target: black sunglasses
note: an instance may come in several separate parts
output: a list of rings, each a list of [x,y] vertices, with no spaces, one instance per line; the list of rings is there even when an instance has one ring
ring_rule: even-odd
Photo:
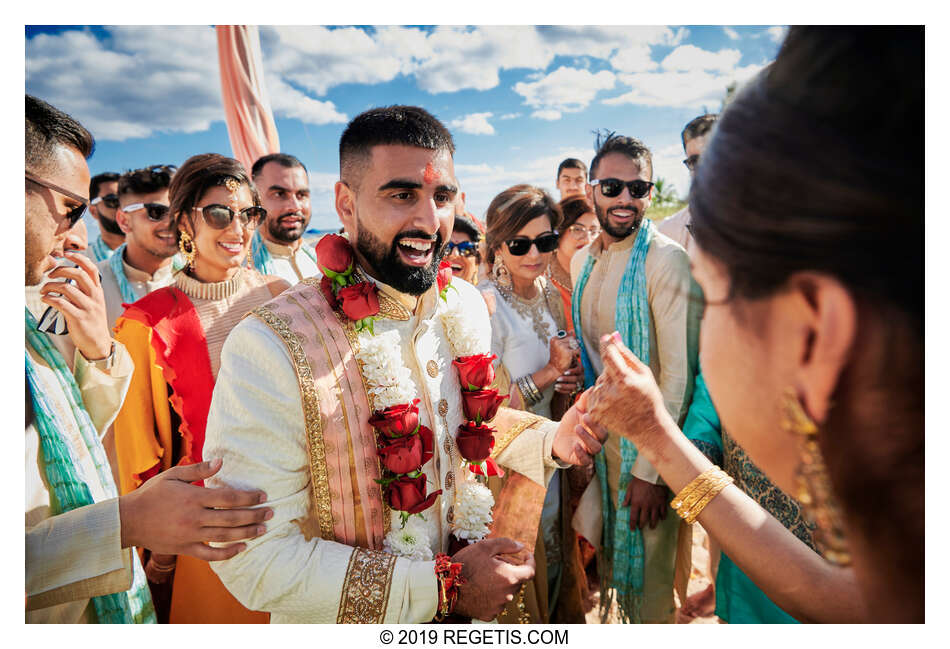
[[[700,155],[698,154],[694,154],[683,160],[683,164],[687,167],[689,171],[693,171],[699,163]]]
[[[214,229],[225,229],[230,225],[236,214],[242,226],[254,228],[266,217],[267,210],[260,206],[251,206],[243,209],[236,213],[228,206],[216,204],[193,208],[202,214],[205,222]]]
[[[600,186],[603,197],[612,198],[620,195],[625,185],[628,189],[632,197],[637,199],[645,197],[654,185],[653,182],[637,179],[630,181],[624,181],[614,178],[602,179],[590,181],[591,186]]]
[[[122,212],[129,213],[143,209],[145,209],[148,219],[153,222],[160,222],[166,220],[169,214],[169,206],[158,203],[136,203],[129,205],[122,209]]]
[[[541,235],[534,239],[522,236],[507,240],[506,244],[510,253],[515,256],[522,256],[528,253],[532,245],[536,246],[539,253],[549,253],[555,250],[558,246],[559,236],[557,232],[549,232]]]
[[[458,243],[450,241],[447,245],[447,254],[453,254],[453,249],[457,250],[460,256],[468,257],[475,256],[477,252],[477,245],[469,241],[458,242]]]
[[[71,229],[81,218],[87,208],[88,200],[70,191],[60,187],[29,172],[25,172],[25,178],[33,183],[54,191],[72,200],[80,202],[80,205],[69,209],[65,217],[66,221],[68,225],[67,229]]]

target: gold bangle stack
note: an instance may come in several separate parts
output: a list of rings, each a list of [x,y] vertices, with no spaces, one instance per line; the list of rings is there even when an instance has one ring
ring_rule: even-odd
[[[727,474],[717,466],[713,466],[698,476],[683,488],[676,496],[671,503],[672,507],[683,520],[689,524],[693,524],[708,503],[726,487],[734,481],[732,477]]]

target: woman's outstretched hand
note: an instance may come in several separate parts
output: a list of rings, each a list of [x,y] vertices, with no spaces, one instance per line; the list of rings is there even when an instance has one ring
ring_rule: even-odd
[[[645,365],[623,344],[618,333],[601,338],[600,344],[604,370],[587,397],[587,417],[614,433],[622,435],[642,450],[664,432],[666,426],[675,426],[666,409],[662,395],[649,367]]]

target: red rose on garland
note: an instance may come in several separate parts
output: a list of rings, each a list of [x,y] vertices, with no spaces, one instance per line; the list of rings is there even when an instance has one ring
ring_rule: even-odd
[[[339,305],[339,302],[334,294],[333,289],[334,283],[328,276],[323,276],[320,281],[320,288],[325,298],[332,309],[336,309]]]
[[[494,381],[495,373],[492,361],[498,357],[493,354],[481,354],[477,355],[464,356],[452,361],[454,365],[459,371],[459,380],[463,390],[475,390],[485,388]]]
[[[361,282],[341,289],[336,293],[344,313],[350,320],[359,321],[377,315],[380,310],[376,284],[369,282]]]
[[[408,404],[398,404],[381,411],[376,411],[370,419],[368,423],[389,438],[403,437],[414,433],[419,426],[419,415],[418,405],[419,401],[418,397]]]
[[[470,462],[479,463],[488,458],[495,442],[493,435],[494,430],[490,427],[469,421],[459,427],[456,438],[456,442],[462,457]]]
[[[434,446],[432,430],[424,426],[419,426],[418,434],[409,435],[385,440],[385,445],[378,449],[378,453],[385,468],[396,474],[405,474],[413,472],[419,469],[432,458]]]
[[[326,234],[316,245],[315,250],[321,270],[332,279],[337,275],[345,275],[352,271],[354,259],[352,248],[348,240],[340,235],[332,234]]]
[[[391,508],[400,511],[416,514],[421,512],[433,505],[436,499],[443,491],[439,490],[430,494],[426,495],[426,477],[423,473],[416,477],[402,476],[390,483],[386,488],[386,498]]]
[[[453,277],[451,266],[447,261],[442,261],[439,266],[437,277],[437,283],[440,296],[443,300],[446,300],[447,289],[450,287]]]
[[[500,396],[497,389],[487,389],[475,391],[462,391],[463,405],[463,409],[466,419],[472,421],[479,423],[493,419],[496,414],[498,409],[505,399],[505,396]]]

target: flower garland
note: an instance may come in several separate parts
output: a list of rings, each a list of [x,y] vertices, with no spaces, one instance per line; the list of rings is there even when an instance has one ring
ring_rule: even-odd
[[[442,490],[427,493],[427,480],[422,468],[434,455],[434,433],[419,422],[418,393],[410,369],[403,363],[399,335],[394,331],[375,334],[374,325],[379,313],[378,287],[372,281],[357,281],[355,258],[349,240],[333,234],[321,238],[316,247],[317,260],[323,275],[321,289],[329,304],[348,318],[357,332],[358,348],[356,352],[373,410],[369,423],[376,430],[377,450],[383,471],[380,482],[386,500],[399,520],[384,539],[384,547],[389,553],[418,560],[431,560],[435,527],[422,513],[434,504]],[[494,429],[488,425],[505,397],[488,387],[494,379],[493,356],[487,353],[491,342],[466,318],[459,299],[449,308],[448,292],[451,287],[451,268],[444,262],[440,267],[437,279],[442,306],[441,319],[455,359],[453,363],[459,373],[465,420],[458,429],[455,442],[464,463],[455,469],[456,485],[455,516],[450,528],[458,539],[470,542],[484,538],[489,532],[494,502],[491,491],[475,480],[473,475],[504,475],[490,455],[494,442]]]

